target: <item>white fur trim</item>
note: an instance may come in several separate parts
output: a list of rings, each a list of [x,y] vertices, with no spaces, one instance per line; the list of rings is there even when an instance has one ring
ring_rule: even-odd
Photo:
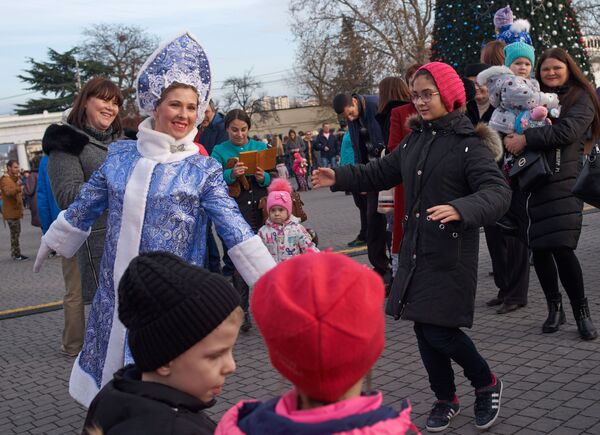
[[[487,86],[489,81],[494,80],[498,76],[505,74],[513,74],[509,68],[505,66],[493,66],[481,72],[477,76],[477,81],[480,86]]]
[[[103,386],[112,379],[114,373],[123,366],[126,327],[118,319],[118,286],[122,276],[132,259],[138,255],[141,238],[142,227],[144,221],[147,196],[152,175],[157,162],[146,158],[140,158],[133,170],[126,187],[123,202],[123,212],[116,253],[113,273],[114,283],[115,301],[111,331],[102,376],[101,385]]]
[[[65,211],[61,211],[56,219],[51,225],[49,229],[42,238],[49,248],[66,258],[72,258],[88,237],[91,231],[91,228],[86,231],[83,231],[70,224],[64,217]]]
[[[141,122],[139,126],[137,146],[138,150],[142,156],[160,163],[167,163],[184,160],[186,158],[199,153],[198,148],[193,141],[197,133],[197,129],[193,128],[184,138],[178,140],[167,134],[159,132],[153,129],[153,123],[154,119],[150,117]],[[183,146],[183,151],[171,152],[171,147]]]
[[[99,391],[92,377],[83,370],[79,364],[79,355],[76,359],[71,372],[69,383],[69,394],[79,403],[87,409],[96,395]]]
[[[517,33],[524,32],[529,32],[531,26],[528,20],[524,19],[518,19],[513,22],[513,23],[510,28],[510,31]]]
[[[237,270],[248,285],[253,286],[256,281],[265,273],[277,265],[259,236],[256,235],[230,248],[228,253]]]

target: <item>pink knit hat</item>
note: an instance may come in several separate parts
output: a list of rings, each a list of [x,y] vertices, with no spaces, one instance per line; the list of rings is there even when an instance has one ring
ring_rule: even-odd
[[[274,206],[280,206],[286,209],[289,215],[292,215],[292,198],[291,200],[292,187],[287,180],[280,178],[275,178],[268,187],[267,208],[268,212]]]
[[[465,105],[466,103],[466,95],[464,85],[461,79],[455,70],[450,65],[440,62],[432,62],[422,66],[417,72],[421,70],[426,70],[431,74],[438,89],[443,103],[447,111],[451,112]]]

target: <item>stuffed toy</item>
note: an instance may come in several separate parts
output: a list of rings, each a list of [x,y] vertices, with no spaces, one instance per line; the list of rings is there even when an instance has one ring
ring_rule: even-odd
[[[229,195],[234,198],[238,198],[241,193],[242,188],[246,191],[250,189],[250,184],[245,175],[240,175],[233,184],[229,185]],[[230,158],[226,164],[225,169],[230,169],[234,167],[239,160],[236,158]]]

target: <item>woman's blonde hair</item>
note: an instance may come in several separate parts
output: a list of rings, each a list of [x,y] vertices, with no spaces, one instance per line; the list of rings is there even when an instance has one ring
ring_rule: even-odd
[[[272,141],[272,147],[277,149],[277,156],[282,156],[285,154],[282,142],[278,135],[274,135]]]

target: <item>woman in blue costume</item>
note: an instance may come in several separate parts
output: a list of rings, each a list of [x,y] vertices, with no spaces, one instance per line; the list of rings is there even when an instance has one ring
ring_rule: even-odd
[[[108,208],[108,223],[101,268],[100,284],[94,300],[87,325],[84,345],[74,364],[70,380],[70,394],[86,408],[100,388],[111,379],[114,372],[132,360],[126,341],[126,330],[118,318],[118,298],[116,292],[120,278],[131,260],[141,252],[166,251],[176,254],[192,264],[203,265],[206,255],[207,219],[211,219],[229,249],[228,253],[244,280],[251,285],[267,270],[275,265],[268,251],[241,215],[235,202],[228,194],[221,166],[216,160],[199,155],[193,140],[197,132],[198,114],[203,114],[208,103],[211,81],[209,64],[203,49],[192,35],[185,33],[158,48],[142,68],[137,79],[137,98],[140,110],[151,116],[140,124],[137,141],[120,141],[110,144],[106,160],[81,189],[79,195],[67,210],[63,211],[42,239],[34,269],[38,272],[49,251],[53,250],[67,258],[73,255],[89,235],[91,224]]]

